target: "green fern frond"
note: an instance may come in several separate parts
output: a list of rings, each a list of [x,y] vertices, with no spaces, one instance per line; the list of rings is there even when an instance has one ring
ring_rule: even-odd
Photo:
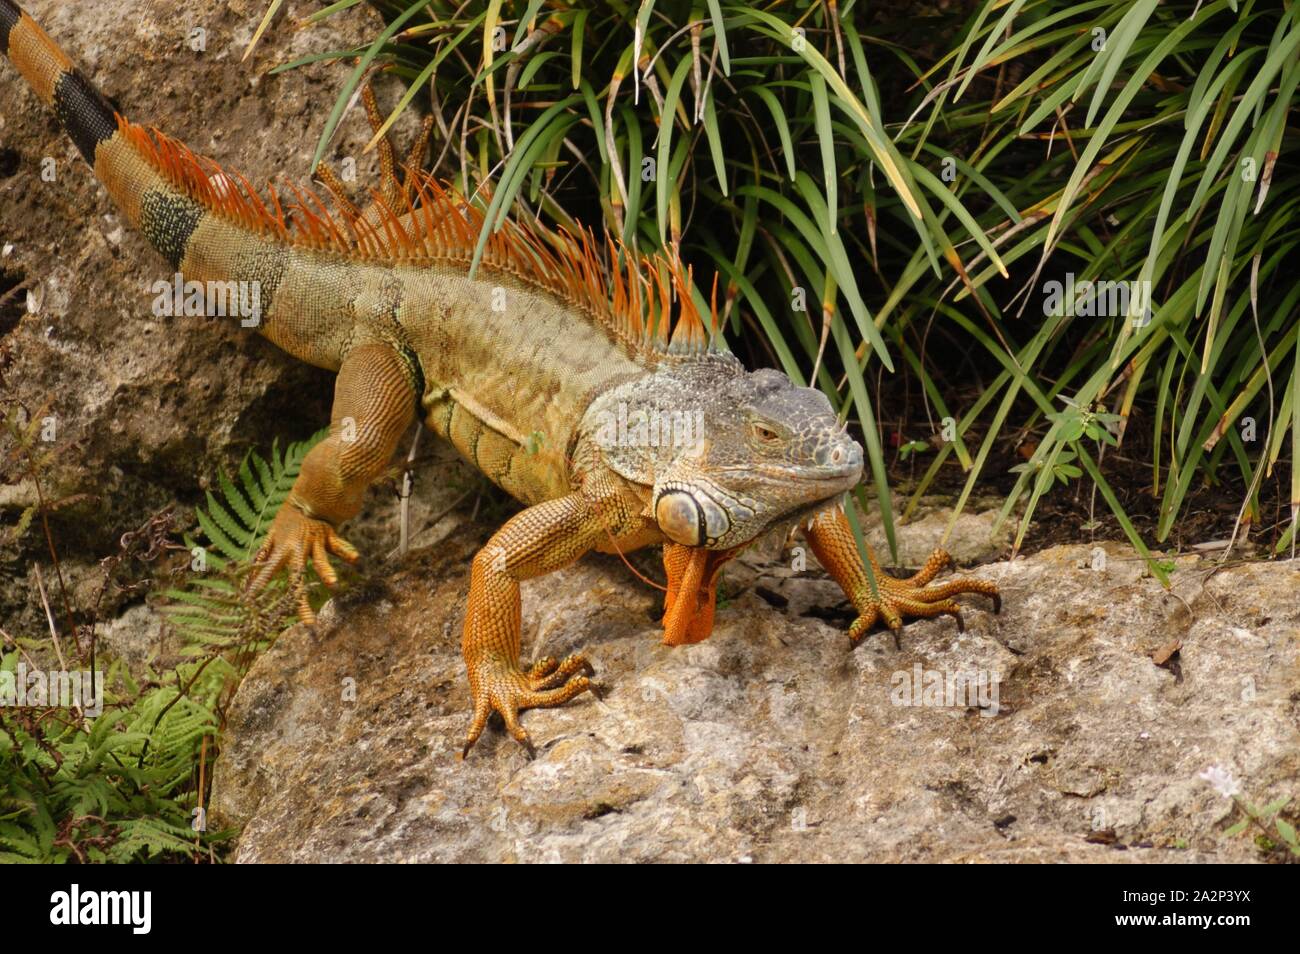
[[[226,501],[245,526],[250,527],[255,526],[258,521],[258,514],[245,498],[243,494],[225,473],[221,472],[218,476],[221,489]]]
[[[240,577],[262,544],[279,508],[286,501],[308,452],[328,433],[326,429],[281,451],[278,439],[272,444],[268,460],[253,450],[241,461],[236,480],[225,474],[218,475],[219,496],[209,490],[206,507],[195,508],[203,543],[186,536],[186,547],[203,549],[208,570],[193,575],[183,586],[164,590],[159,608],[187,643],[187,654],[211,652],[215,648],[245,646],[260,648],[278,633],[292,608],[286,597],[283,579],[274,581],[258,595],[246,593]]]
[[[200,526],[210,542],[223,556],[236,561],[249,557],[249,544],[252,538],[252,532],[241,526],[209,490],[207,494],[208,507],[206,511],[202,508],[196,508],[196,517]]]
[[[186,825],[168,822],[161,819],[146,817],[125,822],[121,827],[119,838],[108,851],[106,860],[117,863],[127,862],[140,858],[149,859],[168,854],[189,852],[195,833]]]
[[[266,496],[262,491],[260,482],[252,471],[249,458],[247,456],[242,462],[238,473],[243,490],[254,510],[261,511],[266,505]]]
[[[211,544],[226,559],[242,562],[254,556],[264,539],[277,510],[287,498],[307,453],[329,432],[326,428],[304,441],[291,443],[282,455],[277,438],[272,445],[269,464],[255,451],[249,451],[238,469],[239,486],[224,472],[218,475],[218,484],[222,495],[220,499],[210,491],[206,493],[208,508],[197,508],[196,513],[200,526]]]

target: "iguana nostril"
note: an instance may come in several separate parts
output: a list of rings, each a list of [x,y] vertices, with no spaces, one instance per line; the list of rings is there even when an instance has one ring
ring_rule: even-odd
[[[820,448],[814,455],[817,465],[835,476],[849,477],[861,471],[863,459],[861,449],[855,442],[842,440],[832,445]]]
[[[855,452],[856,448],[843,444],[838,444],[830,447],[822,447],[817,450],[814,456],[817,464],[824,467],[844,468],[855,464],[857,456]]]

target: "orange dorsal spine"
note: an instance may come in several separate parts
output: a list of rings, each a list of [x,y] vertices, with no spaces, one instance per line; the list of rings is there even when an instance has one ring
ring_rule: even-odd
[[[374,191],[377,220],[335,200],[333,214],[315,190],[287,182],[282,189],[268,183],[266,201],[243,175],[233,174],[158,130],[134,124],[118,116],[119,129],[136,151],[173,186],[217,215],[272,241],[346,256],[359,261],[399,264],[462,264],[469,268],[485,219],[484,210],[426,172],[407,168],[409,187],[396,209]],[[641,254],[605,232],[603,243],[587,230],[575,235],[506,219],[489,236],[480,261],[483,265],[545,290],[587,314],[635,351],[655,355],[689,355],[703,352],[714,345],[717,333],[716,276],[710,303],[710,325],[707,330],[693,298],[693,275],[676,254]]]

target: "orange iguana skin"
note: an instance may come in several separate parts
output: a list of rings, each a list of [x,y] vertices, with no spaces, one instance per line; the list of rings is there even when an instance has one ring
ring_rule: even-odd
[[[876,596],[839,501],[861,477],[861,450],[840,428],[825,398],[771,371],[746,375],[735,359],[715,351],[677,263],[566,235],[536,231],[508,222],[488,240],[471,270],[484,213],[423,175],[396,181],[390,145],[383,143],[384,188],[366,211],[352,207],[327,169],[319,177],[335,196],[333,213],[311,192],[259,194],[243,180],[160,134],[123,120],[32,19],[11,0],[0,0],[0,48],[58,118],[123,213],[188,281],[255,282],[262,292],[258,331],[303,361],[338,372],[329,436],[310,452],[262,550],[255,587],[287,566],[299,579],[309,560],[326,584],[337,583],[329,556],[355,561],[357,553],[336,530],[359,511],[366,487],[387,467],[400,437],[417,416],[526,507],[501,528],[475,558],[462,644],[474,705],[466,752],[497,710],[511,735],[532,749],[518,715],[523,708],[559,705],[593,686],[583,656],[520,665],[520,581],[566,566],[590,549],[622,550],[663,543],[668,586],[664,623],[666,644],[702,641],[712,629],[717,578],[722,566],[764,529],[799,520],[817,556],[860,613],[849,634],[855,644],[878,619],[896,630],[905,616],[961,615],[950,596],[968,591],[998,596],[990,583],[965,579],[929,586],[948,558],[940,553],[909,581],[890,579],[871,558]],[[625,406],[674,414],[705,407],[709,427],[687,447],[621,446],[594,438],[595,408],[609,420]],[[312,615],[300,588],[300,615]]]

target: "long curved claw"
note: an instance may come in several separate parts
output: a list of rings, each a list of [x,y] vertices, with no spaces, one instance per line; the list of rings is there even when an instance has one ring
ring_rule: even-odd
[[[958,594],[979,593],[992,598],[995,613],[1001,610],[1001,599],[996,583],[961,577],[938,584],[931,583],[941,571],[953,563],[951,556],[943,549],[934,550],[922,569],[907,579],[891,577],[883,571],[870,547],[866,547],[867,561],[862,560],[854,534],[844,511],[836,506],[819,512],[809,523],[806,532],[816,556],[849,597],[859,614],[849,629],[850,647],[856,647],[877,622],[883,622],[893,633],[895,645],[899,646],[899,633],[906,618],[930,618],[940,615],[952,615],[960,632],[965,630],[961,607],[950,598]],[[872,593],[871,578],[877,592]]]
[[[909,585],[909,581],[886,577],[877,577],[879,599],[873,599],[867,591],[854,602],[860,614],[849,629],[850,647],[857,647],[877,620],[882,619],[894,632],[897,645],[897,634],[906,618],[931,618],[941,615],[952,616],[959,632],[965,632],[965,624],[960,605],[949,597],[964,593],[978,593],[992,598],[995,613],[1001,610],[1001,598],[994,583],[967,578],[959,578],[935,585],[918,587]]]
[[[573,654],[558,664],[551,658],[540,660],[527,671],[495,659],[486,658],[470,670],[471,691],[474,701],[473,715],[461,756],[464,760],[481,735],[493,710],[502,716],[507,731],[526,751],[531,759],[536,756],[535,746],[519,718],[521,711],[532,708],[547,708],[560,706],[587,690],[599,695],[590,675],[594,672],[589,662],[579,654]]]

